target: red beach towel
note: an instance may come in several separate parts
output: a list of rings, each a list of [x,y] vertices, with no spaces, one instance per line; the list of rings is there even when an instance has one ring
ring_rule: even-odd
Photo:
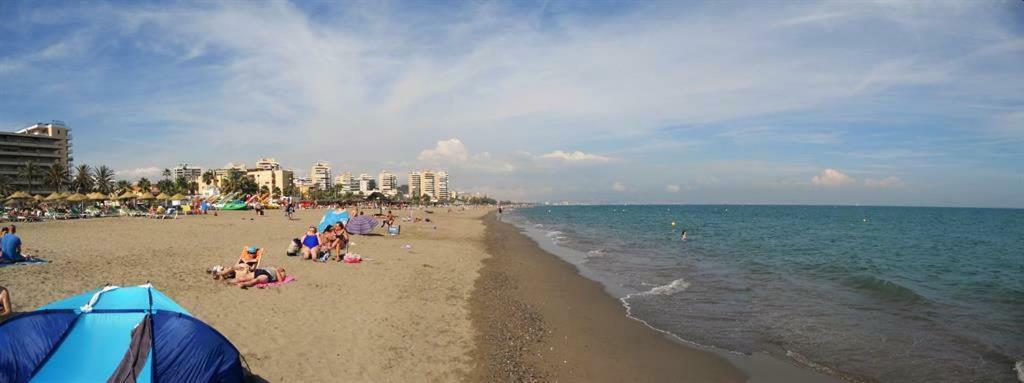
[[[261,283],[254,286],[257,288],[276,287],[285,284],[290,283],[296,280],[297,279],[291,276],[287,276],[284,280],[270,283]]]

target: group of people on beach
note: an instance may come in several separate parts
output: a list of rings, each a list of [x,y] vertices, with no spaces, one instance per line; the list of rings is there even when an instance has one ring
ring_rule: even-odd
[[[342,261],[350,242],[350,237],[342,222],[338,222],[333,225],[328,226],[321,234],[315,225],[310,225],[302,237],[294,239],[288,249],[287,254],[290,256],[296,256],[301,255],[303,259],[314,260],[325,262],[329,259],[337,261]]]

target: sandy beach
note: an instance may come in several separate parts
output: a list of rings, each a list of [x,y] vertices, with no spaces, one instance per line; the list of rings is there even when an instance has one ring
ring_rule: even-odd
[[[474,331],[467,306],[485,252],[481,245],[484,227],[477,218],[483,211],[432,214],[436,224],[403,223],[401,236],[354,236],[353,250],[372,260],[359,264],[315,263],[283,255],[289,240],[320,219],[324,210],[301,210],[292,222],[275,210],[260,218],[252,212],[221,212],[219,216],[195,216],[172,220],[153,220],[141,218],[112,218],[17,224],[28,253],[53,261],[49,264],[0,268],[0,284],[11,289],[16,311],[32,311],[43,304],[105,285],[135,285],[149,281],[196,316],[221,332],[240,350],[254,375],[271,382],[328,382],[332,381],[375,382],[446,382],[463,380],[473,365]],[[252,245],[268,248],[263,265],[285,267],[298,281],[274,288],[245,290],[216,283],[203,271],[209,266],[234,262],[243,247]]]

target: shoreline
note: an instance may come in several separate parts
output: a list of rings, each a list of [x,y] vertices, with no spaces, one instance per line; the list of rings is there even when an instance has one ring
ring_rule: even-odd
[[[583,275],[577,266],[550,252],[520,228],[510,223],[497,221],[493,212],[481,218],[486,228],[485,241],[490,258],[484,260],[470,304],[472,319],[477,330],[475,358],[478,362],[471,376],[471,381],[666,381],[725,382],[736,381],[759,382],[839,382],[839,379],[763,353],[744,355],[692,343],[630,315],[621,298],[613,296],[602,284]]]
[[[486,249],[491,256],[484,260],[470,303],[471,318],[476,328],[476,366],[469,381],[571,381],[604,382],[638,381],[744,382],[748,376],[718,355],[679,344],[625,316],[621,306],[607,295],[599,283],[582,277],[574,266],[543,250],[511,224],[496,221],[493,211],[484,217]]]

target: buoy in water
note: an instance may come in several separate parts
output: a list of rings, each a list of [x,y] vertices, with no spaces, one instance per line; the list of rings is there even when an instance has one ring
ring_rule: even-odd
[[[674,228],[677,224],[676,221],[672,221],[671,224]]]

